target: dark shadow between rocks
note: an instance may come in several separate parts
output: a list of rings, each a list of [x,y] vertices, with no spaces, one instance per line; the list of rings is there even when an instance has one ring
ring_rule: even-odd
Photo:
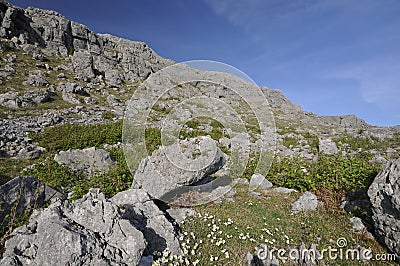
[[[165,239],[155,232],[152,228],[148,227],[148,219],[143,213],[139,213],[135,212],[133,205],[125,205],[125,211],[123,214],[123,218],[129,220],[132,225],[140,231],[142,232],[145,239],[147,243],[146,249],[144,251],[143,256],[154,255],[155,253],[164,251],[167,247],[167,243]]]
[[[160,199],[160,200],[168,203],[173,202],[178,199],[184,195],[188,193],[210,193],[219,187],[229,186],[232,182],[231,176],[226,175],[215,179],[215,178],[208,176],[207,177],[189,186],[185,186],[179,187],[175,189],[164,194]]]

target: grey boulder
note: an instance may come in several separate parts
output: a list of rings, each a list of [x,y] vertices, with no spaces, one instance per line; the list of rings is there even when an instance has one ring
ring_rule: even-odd
[[[333,155],[338,153],[339,151],[339,150],[336,144],[332,139],[328,138],[324,139],[319,139],[319,151],[328,155]]]
[[[56,96],[54,95],[56,94],[47,89],[36,89],[38,90],[33,90],[29,91],[24,94],[24,98],[28,101],[30,101],[34,103],[42,103],[50,101],[52,96]]]
[[[216,145],[215,141],[208,136],[182,140],[180,140],[169,146],[163,146],[157,150],[150,156],[142,160],[134,176],[132,188],[141,188],[147,191],[151,196],[159,199],[165,194],[183,186],[188,186],[200,181],[209,175],[214,173],[223,167],[226,161],[226,156]]]
[[[36,212],[31,217],[28,225],[17,228],[12,234],[11,238],[6,243],[6,248],[0,265],[4,266],[12,264],[17,265],[62,265],[136,265],[140,262],[146,243],[141,232],[134,227],[130,222],[121,216],[119,207],[111,202],[97,189],[93,189],[83,198],[72,203],[65,201],[58,201],[47,208]]]
[[[95,147],[90,147],[92,148],[61,151],[55,155],[54,159],[58,164],[66,166],[75,171],[83,171],[87,176],[91,176],[103,173],[107,171],[114,163],[109,153],[103,149],[99,149]]]
[[[188,217],[197,215],[197,213],[194,209],[188,208],[170,208],[172,209],[168,209],[167,212],[174,221],[179,224],[180,223],[186,220]]]
[[[317,196],[310,192],[305,192],[298,200],[293,203],[292,204],[292,211],[296,213],[298,212],[305,211],[313,211],[317,209],[319,202],[317,198]]]
[[[399,243],[400,235],[400,159],[387,162],[375,178],[368,191],[368,195],[372,205],[374,227],[378,240],[386,245],[390,251],[396,254],[398,259],[400,258],[400,241]]]
[[[26,177],[16,177],[0,187],[0,206],[2,211],[0,213],[0,221],[3,221],[2,226],[6,226],[8,222],[5,217],[13,211],[15,211],[16,218],[26,210],[42,207],[44,204],[59,198],[63,197],[63,195],[39,180],[31,176]]]
[[[262,190],[268,190],[272,188],[273,186],[274,185],[263,176],[263,175],[256,173],[257,174],[253,174],[250,180],[249,187],[250,190],[254,190],[258,188]]]

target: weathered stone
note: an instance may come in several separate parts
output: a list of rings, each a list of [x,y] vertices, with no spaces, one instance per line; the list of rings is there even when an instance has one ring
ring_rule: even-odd
[[[99,190],[93,189],[81,199],[71,203],[64,201],[59,201],[40,211],[35,212],[32,216],[28,225],[16,229],[6,243],[6,248],[0,265],[4,266],[13,261],[18,261],[20,265],[54,265],[55,259],[58,265],[139,265],[146,243],[141,232],[134,227],[130,222],[121,216],[119,207],[110,202]]]
[[[263,176],[264,175],[258,174],[253,174],[250,180],[249,187],[250,190],[254,190],[258,188],[262,190],[268,190],[272,188],[273,186],[274,185]]]
[[[91,78],[95,76],[94,74],[93,65],[93,58],[91,54],[87,51],[83,50],[78,50],[80,51],[75,51],[73,56],[72,59],[74,71],[84,76]]]
[[[112,70],[107,70],[105,73],[105,78],[106,80],[108,85],[113,86],[118,86],[122,84],[123,82],[123,75],[119,72],[121,71],[110,69]]]
[[[277,193],[289,194],[290,193],[297,192],[296,190],[283,187],[275,187],[277,188],[273,188],[272,190]]]
[[[361,232],[365,231],[366,233],[367,229],[363,222],[361,218],[357,217],[351,217],[350,219],[350,223],[351,222],[353,226],[353,230],[356,232]]]
[[[17,158],[20,159],[28,160],[37,159],[45,150],[45,148],[33,145],[28,145],[18,151]]]
[[[168,220],[165,215],[154,203],[146,192],[140,189],[132,189],[116,194],[110,201],[119,206],[124,206],[124,210],[122,214],[124,218],[129,220],[137,228],[142,232],[148,244],[145,251],[144,255],[151,255],[155,252],[161,252],[167,248],[174,254],[182,254],[179,243],[177,233],[173,225]]]
[[[175,222],[179,224],[188,218],[188,217],[197,215],[197,213],[194,209],[188,208],[170,208],[172,209],[168,209],[167,212]]]
[[[317,198],[317,196],[310,192],[305,192],[298,200],[293,203],[292,204],[292,211],[296,213],[298,212],[305,211],[312,211],[316,210],[319,204],[319,202]]]
[[[324,153],[328,155],[338,154],[339,150],[337,147],[336,143],[329,138],[325,139],[319,139],[319,151]]]
[[[117,106],[121,104],[121,100],[114,96],[115,95],[110,94],[107,98],[106,100],[109,105],[112,106]]]
[[[368,191],[368,195],[372,205],[374,228],[379,241],[383,243],[388,247],[390,251],[396,254],[398,259],[400,258],[400,242],[398,241],[400,238],[400,159],[387,162],[382,168],[382,169],[375,178]]]
[[[19,94],[18,92],[7,92],[9,93],[0,94],[0,105],[9,108],[18,108],[22,106],[23,99],[22,98]]]
[[[199,181],[222,168],[226,160],[225,156],[214,143],[216,142],[209,137],[201,137],[193,139],[181,140],[169,146],[164,146],[157,150],[150,156],[142,160],[139,167],[134,176],[132,188],[142,188],[148,192],[153,197],[160,198],[165,194],[179,187],[193,184]]]
[[[91,176],[96,174],[100,174],[105,172],[113,165],[113,161],[108,152],[102,149],[92,147],[87,149],[79,150],[80,149],[75,150],[61,151],[55,155],[54,160],[61,165],[64,165],[76,171],[83,171],[86,175]]]
[[[81,102],[78,97],[74,94],[69,92],[64,92],[63,90],[62,95],[62,99],[66,102],[73,104],[80,104]]]
[[[50,101],[52,96],[56,96],[54,95],[56,94],[47,89],[36,89],[38,90],[33,90],[29,91],[24,94],[24,98],[26,101],[30,101],[36,103],[42,103]]]
[[[44,86],[49,85],[48,81],[43,78],[43,75],[41,71],[39,71],[35,73],[31,73],[26,81],[23,82],[23,85],[26,86]]]
[[[4,218],[11,213],[14,209],[16,217],[22,214],[26,209],[41,208],[44,204],[59,198],[63,197],[63,195],[36,178],[30,176],[26,177],[18,177],[13,179],[0,187],[0,206],[2,211],[0,213],[0,221],[3,221],[1,226],[5,227],[9,221]]]

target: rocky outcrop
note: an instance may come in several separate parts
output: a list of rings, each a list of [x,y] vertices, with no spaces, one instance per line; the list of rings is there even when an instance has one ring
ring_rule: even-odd
[[[58,164],[66,166],[75,171],[82,171],[88,176],[92,176],[96,174],[100,174],[106,172],[114,163],[109,153],[103,149],[99,149],[95,147],[90,147],[92,148],[61,151],[55,155],[54,159]]]
[[[368,195],[372,205],[374,228],[375,226],[375,232],[379,240],[387,246],[392,252],[396,254],[398,259],[400,258],[400,242],[398,241],[400,238],[400,159],[387,162],[375,178],[368,191]]]
[[[63,195],[36,178],[29,176],[27,177],[18,177],[13,179],[0,187],[0,210],[1,208],[0,216],[1,226],[5,227],[9,221],[6,218],[12,211],[16,218],[27,210],[31,210],[42,207],[44,204],[59,198],[63,198]]]
[[[142,232],[148,244],[145,251],[144,255],[152,255],[156,252],[161,252],[166,249],[170,250],[173,254],[181,254],[182,252],[180,248],[177,231],[172,224],[166,217],[164,213],[159,209],[146,192],[140,189],[132,189],[119,193],[110,199],[110,201],[119,206],[123,206],[122,216],[130,221],[138,229]]]
[[[45,48],[43,51],[49,55],[63,55],[61,56],[73,55],[72,60],[71,70],[76,71],[81,78],[92,78],[98,75],[106,76],[111,85],[119,85],[122,78],[131,81],[135,81],[146,78],[149,74],[174,62],[164,59],[159,56],[144,43],[131,41],[126,40],[106,34],[97,34],[93,32],[85,26],[76,22],[73,22],[56,12],[34,8],[22,9],[1,1],[0,6],[0,37],[10,39],[17,46],[21,46],[30,44]],[[122,73],[110,70],[116,70],[119,68],[125,69]]]
[[[57,114],[53,113],[45,113],[35,117],[23,117],[11,119],[0,119],[0,151],[2,151],[8,156],[16,156],[20,155],[24,158],[27,158],[23,155],[34,150],[35,150],[35,153],[40,152],[41,149],[36,147],[32,142],[28,135],[28,132],[38,132],[44,128],[58,124],[64,121],[63,117]]]
[[[34,104],[43,103],[49,101],[54,94],[54,93],[46,89],[39,89],[35,90],[27,91],[22,97],[19,92],[9,92],[2,94],[0,94],[0,106],[15,109],[22,107],[31,107],[36,105]]]
[[[58,265],[139,265],[146,243],[142,233],[132,225],[130,221],[122,217],[120,207],[110,202],[98,189],[93,189],[81,199],[71,203],[64,201],[59,201],[42,210],[35,212],[30,219],[29,224],[18,228],[13,232],[11,237],[6,243],[6,249],[0,266],[19,265],[54,265],[56,259]]]
[[[141,188],[148,192],[153,197],[160,198],[165,194],[179,187],[191,185],[199,181],[222,168],[225,164],[226,158],[220,149],[215,145],[215,141],[208,137],[200,137],[186,140],[181,140],[169,146],[164,146],[157,150],[150,156],[142,160],[139,167],[134,176],[132,188]]]

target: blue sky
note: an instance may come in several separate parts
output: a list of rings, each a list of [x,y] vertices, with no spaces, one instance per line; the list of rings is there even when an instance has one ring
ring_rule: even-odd
[[[37,0],[33,1],[11,0],[10,2],[22,7],[33,6],[58,11],[70,19],[85,24],[95,32],[108,33],[133,40],[145,41],[160,55],[179,62],[188,60],[205,59],[219,61],[233,66],[243,71],[260,85],[280,89],[292,101],[302,106],[305,110],[324,115],[355,114],[373,125],[400,125],[400,1],[395,0],[257,0],[122,0],[113,2],[100,0],[68,0]]]

